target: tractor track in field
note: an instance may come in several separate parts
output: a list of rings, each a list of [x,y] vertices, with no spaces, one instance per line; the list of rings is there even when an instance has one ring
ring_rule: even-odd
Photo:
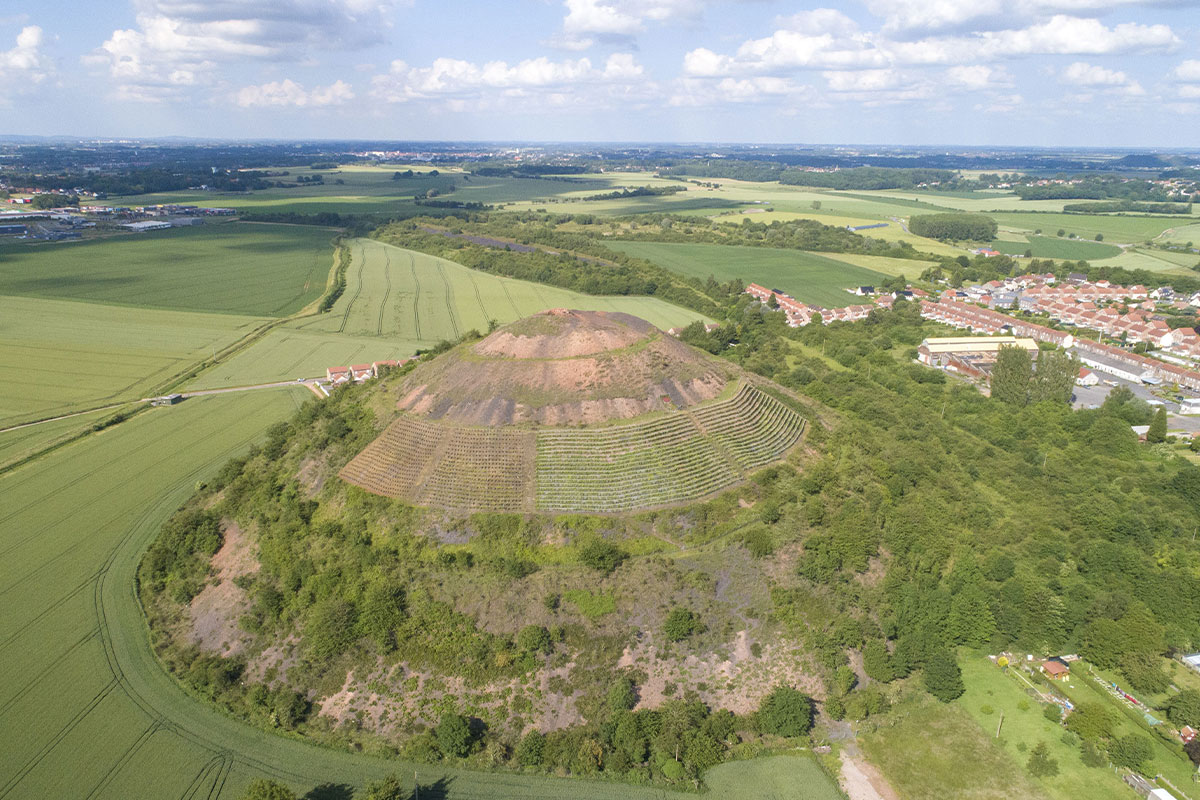
[[[180,796],[180,800],[215,800],[219,797],[233,765],[233,759],[231,754],[224,752],[216,755],[202,766],[189,785]],[[205,786],[208,786],[208,791],[201,794]]]
[[[408,255],[410,263],[410,268],[414,286],[413,307],[413,319],[416,338],[418,340],[422,339],[420,326],[419,305],[421,290],[421,286],[415,264],[415,260],[411,251],[409,250]]]
[[[56,667],[76,650],[98,635],[98,631],[94,629],[87,632],[55,657],[48,666],[39,672],[11,697],[0,706],[0,715],[6,713],[11,707],[17,703],[34,688]]]
[[[104,791],[117,775],[134,757],[140,750],[162,727],[158,720],[152,722],[113,764],[101,779],[95,785],[83,800],[91,800]]]
[[[390,268],[390,255],[386,249],[384,250],[385,260],[384,268],[385,286],[385,291],[380,302],[380,306],[376,329],[377,335],[383,335],[383,323],[389,297],[391,293]]]
[[[502,290],[504,292],[505,296],[513,310],[514,314],[514,319],[521,319],[521,313],[511,295],[508,289],[507,280],[499,279]]]
[[[365,265],[365,249],[360,243],[360,262],[357,274],[357,282],[354,294],[347,305],[337,332],[343,333],[348,322],[349,316],[354,304],[361,294],[363,281],[363,272]]]
[[[443,265],[440,261],[435,262],[440,276],[445,288],[444,300],[455,339],[461,338],[461,332],[457,321],[452,302],[453,290],[447,276]]]
[[[118,685],[117,679],[113,678],[88,701],[86,705],[61,727],[51,739],[22,765],[4,785],[0,786],[0,798],[7,797],[24,779],[30,773],[93,711],[107,698]]]
[[[491,319],[483,303],[479,287],[474,274],[468,274],[468,278],[470,279],[477,303],[486,325]]]

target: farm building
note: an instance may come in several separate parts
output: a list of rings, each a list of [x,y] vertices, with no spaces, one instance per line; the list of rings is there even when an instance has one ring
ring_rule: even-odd
[[[331,367],[327,369],[327,381],[336,386],[352,381],[350,367]]]
[[[359,382],[374,377],[374,371],[372,365],[368,364],[358,364],[349,367],[352,381]]]
[[[1075,383],[1080,386],[1095,386],[1099,384],[1100,380],[1091,370],[1085,367],[1081,367]]]
[[[381,361],[376,361],[371,363],[372,377],[380,377],[381,373],[387,369],[398,367],[405,363],[404,361],[392,360],[383,360]]]
[[[1065,680],[1069,679],[1070,673],[1069,667],[1059,659],[1049,659],[1040,663],[1039,670],[1051,680]]]
[[[23,225],[0,224],[0,235],[17,235],[22,236],[27,234],[27,228]]]
[[[1192,653],[1182,657],[1182,661],[1188,666],[1195,670],[1200,671],[1200,653]]]

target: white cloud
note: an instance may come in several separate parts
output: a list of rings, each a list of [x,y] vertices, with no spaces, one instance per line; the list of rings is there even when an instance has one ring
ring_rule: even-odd
[[[882,69],[899,66],[944,65],[976,66],[984,62],[1035,55],[1092,55],[1168,51],[1180,46],[1180,40],[1168,26],[1124,23],[1109,27],[1094,19],[1058,15],[1021,29],[987,31],[961,36],[936,36],[910,41],[894,40],[879,32],[861,31],[853,20],[832,9],[818,9],[783,19],[782,24],[771,36],[745,41],[734,54],[720,54],[702,47],[686,53],[683,62],[684,75],[701,77],[761,73],[781,73],[809,69],[831,70]],[[957,74],[958,79],[979,78],[982,72]]]
[[[630,94],[632,88],[645,85],[642,66],[628,52],[609,55],[602,68],[596,68],[588,58],[553,61],[543,57],[512,63],[497,61],[480,64],[458,59],[438,58],[429,67],[413,67],[402,61],[394,61],[388,73],[373,78],[372,96],[387,102],[403,102],[435,98],[466,100],[485,105],[503,98],[524,98],[538,96],[555,103],[570,102],[571,98],[561,96],[565,92],[576,94],[575,101],[601,103],[617,94]]]
[[[179,87],[211,82],[218,64],[250,60],[300,61],[315,49],[344,49],[378,42],[388,27],[387,12],[396,6],[398,0],[135,0],[137,28],[115,30],[101,46],[83,59],[85,63],[107,69],[118,94],[134,99],[161,99],[179,95]]]
[[[234,99],[237,105],[244,108],[281,106],[302,107],[322,107],[341,104],[353,99],[355,95],[349,84],[339,80],[326,87],[316,87],[309,92],[302,85],[289,79],[265,83],[261,85],[244,87],[237,92]]]
[[[1012,78],[1006,70],[988,65],[978,64],[955,66],[945,71],[944,78],[947,83],[953,86],[973,91],[989,89],[1011,87],[1013,83]]]
[[[1200,82],[1200,60],[1190,59],[1182,62],[1173,70],[1173,77],[1180,81],[1189,82]]]
[[[647,23],[694,22],[701,17],[704,7],[714,0],[563,0],[567,13],[563,20],[562,31],[550,39],[549,44],[566,49],[581,50],[591,47],[598,38],[628,41],[645,29]]]
[[[903,75],[896,69],[874,69],[872,70],[846,71],[828,71],[823,73],[831,90],[837,92],[878,92],[897,88],[904,82]]]
[[[1037,21],[1056,14],[1070,14],[1076,16],[1092,16],[1106,13],[1121,7],[1144,5],[1163,5],[1159,0],[969,0],[867,0],[868,11],[884,20],[883,30],[886,34],[899,36],[935,33],[955,33],[1005,30],[1011,28],[1013,19]],[[1171,5],[1180,6],[1196,5],[1195,0],[1175,0]]]
[[[0,80],[8,81],[13,80],[40,82],[46,77],[50,69],[50,62],[40,51],[44,38],[43,30],[37,26],[26,26],[17,35],[14,47],[6,51],[0,51]]]
[[[997,55],[1050,54],[1108,54],[1172,50],[1180,45],[1180,40],[1166,24],[1142,25],[1134,23],[1123,23],[1110,28],[1095,19],[1084,19],[1062,15],[1058,15],[1045,22],[1024,29],[983,33],[985,47]]]
[[[1200,99],[1200,86],[1194,85],[1186,85],[1178,87],[1175,91],[1175,93],[1179,98],[1194,99]]]
[[[1075,62],[1066,68],[1061,75],[1062,82],[1072,85],[1094,89],[1108,89],[1131,95],[1142,95],[1144,91],[1138,82],[1132,79],[1124,72],[1082,62]]]

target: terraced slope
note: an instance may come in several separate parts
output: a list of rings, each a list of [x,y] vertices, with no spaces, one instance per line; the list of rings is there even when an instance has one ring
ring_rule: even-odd
[[[342,470],[341,478],[371,492],[422,505],[466,511],[528,511],[620,513],[691,502],[733,486],[755,470],[781,459],[799,440],[805,427],[803,417],[758,387],[744,382],[731,397],[690,409],[661,413],[629,423],[595,427],[538,429],[471,427],[403,414]]]
[[[537,450],[536,505],[539,510],[563,512],[626,512],[697,500],[736,484],[754,470],[778,460],[799,440],[805,422],[797,413],[758,388],[744,383],[732,398],[696,408],[690,412],[675,413],[640,423],[599,428],[546,430],[538,433]]]

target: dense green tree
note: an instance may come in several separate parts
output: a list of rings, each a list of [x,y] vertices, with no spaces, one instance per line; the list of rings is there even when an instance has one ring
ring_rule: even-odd
[[[926,661],[923,673],[923,681],[925,688],[942,702],[948,702],[962,695],[965,690],[961,675],[961,671],[952,652],[939,648],[934,651]]]
[[[765,733],[790,737],[800,736],[808,732],[812,725],[813,711],[812,700],[806,695],[791,687],[781,685],[776,687],[761,701],[756,717],[760,729]]]
[[[1051,757],[1048,745],[1043,741],[1034,746],[1026,765],[1027,769],[1032,776],[1040,778],[1056,776],[1059,772],[1058,762]]]
[[[1032,361],[1028,352],[1023,348],[1006,344],[999,349],[990,380],[991,394],[993,398],[1013,406],[1022,407],[1028,402],[1032,373]]]
[[[880,639],[872,639],[863,647],[863,667],[866,674],[873,680],[885,683],[890,682],[895,676],[892,669],[890,656],[888,652],[886,643]]]
[[[473,743],[473,735],[468,720],[460,714],[447,713],[442,716],[435,732],[438,747],[444,755],[457,758],[462,758],[469,754]]]
[[[632,708],[637,703],[637,691],[634,683],[628,676],[619,676],[611,685],[606,696],[606,704],[612,712],[625,711]]]
[[[1200,728],[1200,691],[1193,689],[1184,689],[1169,699],[1164,705],[1169,719],[1178,726],[1186,725],[1196,728]]]
[[[703,626],[698,615],[689,609],[681,607],[674,607],[668,615],[664,623],[664,632],[667,640],[671,642],[678,642],[701,630]]]
[[[943,240],[968,241],[991,241],[997,234],[998,226],[994,219],[981,214],[953,213],[914,215],[909,220],[909,230],[916,235]]]
[[[253,779],[247,788],[241,796],[241,800],[296,800],[297,795],[285,785],[272,780],[260,779]]]
[[[1153,743],[1143,735],[1132,733],[1110,741],[1107,749],[1109,758],[1116,765],[1140,772],[1144,772],[1147,768],[1147,764],[1153,755]]]
[[[582,563],[592,568],[605,573],[611,573],[628,558],[628,554],[613,543],[599,537],[590,537],[579,547],[578,556]]]
[[[1081,364],[1079,360],[1063,350],[1043,350],[1039,352],[1029,391],[1029,402],[1036,403],[1045,401],[1059,403],[1069,403]]]
[[[1165,407],[1160,406],[1155,412],[1146,435],[1146,442],[1152,444],[1161,443],[1166,441],[1167,427],[1167,415]]]
[[[404,622],[405,596],[403,587],[398,582],[382,581],[371,585],[364,596],[358,620],[362,633],[374,640],[381,649],[390,650],[394,645],[395,630]]]
[[[365,788],[362,800],[409,800],[411,793],[397,775],[393,774],[382,780],[369,783]]]
[[[351,603],[335,598],[330,598],[319,602],[311,608],[304,626],[304,642],[307,649],[315,658],[325,660],[341,653],[348,649],[355,638],[356,622],[356,609]]]
[[[532,654],[543,654],[551,652],[553,648],[553,641],[549,631],[544,626],[528,625],[521,629],[516,638],[516,645],[519,651]]]
[[[990,641],[996,630],[996,624],[986,596],[978,586],[973,584],[965,587],[953,596],[946,627],[947,636],[951,644],[964,644],[971,647],[979,647]]]
[[[522,766],[531,767],[541,765],[545,748],[546,737],[538,731],[530,731],[521,740],[516,749],[515,757]]]

